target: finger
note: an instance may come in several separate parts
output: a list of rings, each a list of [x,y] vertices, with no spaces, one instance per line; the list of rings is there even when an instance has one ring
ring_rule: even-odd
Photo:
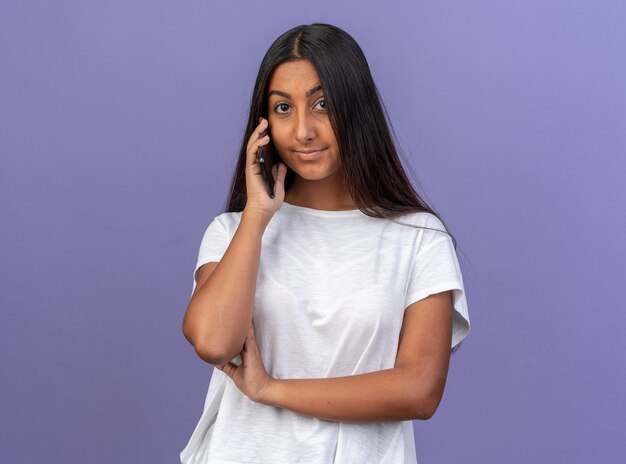
[[[253,133],[254,137],[252,137],[252,140],[257,140],[264,136],[268,125],[268,121],[267,120],[263,118],[259,123],[255,129]]]
[[[253,348],[256,343],[254,339],[251,335],[248,335],[245,340],[244,343],[243,351],[245,352],[249,352],[249,351],[252,346]]]
[[[247,159],[248,165],[253,165],[257,163],[258,155],[259,150],[261,146],[267,145],[269,141],[269,134],[260,139],[255,142],[252,146],[252,148],[248,150],[248,157]]]
[[[273,174],[275,182],[276,183],[280,183],[278,184],[284,185],[284,181],[286,176],[287,169],[285,164],[282,162],[280,162],[274,166],[273,167]]]
[[[256,127],[250,137],[247,146],[248,150],[252,148],[252,144],[254,143],[264,136],[267,128],[268,122],[264,118]]]
[[[251,340],[255,341],[255,333],[254,326],[251,322],[251,324],[249,328],[248,336],[249,336]]]
[[[239,367],[230,362],[227,363],[214,366],[216,367],[223,372],[229,376],[232,377],[232,373]]]
[[[266,134],[262,136],[255,142],[255,149],[258,153],[259,148],[264,145],[266,145],[269,141],[269,135]]]

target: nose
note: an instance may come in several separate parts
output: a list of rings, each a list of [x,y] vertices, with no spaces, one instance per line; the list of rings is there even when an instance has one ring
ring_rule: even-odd
[[[315,139],[317,134],[315,118],[307,111],[298,112],[296,120],[295,137],[302,146],[307,145],[313,140]]]

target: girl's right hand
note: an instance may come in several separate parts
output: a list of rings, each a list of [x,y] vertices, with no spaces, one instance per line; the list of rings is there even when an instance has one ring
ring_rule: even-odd
[[[281,207],[285,196],[284,183],[287,171],[287,167],[283,162],[278,165],[272,165],[269,174],[274,178],[274,198],[270,198],[269,193],[268,186],[264,179],[259,162],[257,160],[257,155],[260,147],[268,144],[270,140],[269,135],[262,136],[268,125],[268,121],[261,117],[261,121],[252,134],[247,145],[247,151],[245,171],[247,200],[244,210],[259,212],[271,218],[276,211]],[[266,167],[269,167],[268,161],[266,158]]]

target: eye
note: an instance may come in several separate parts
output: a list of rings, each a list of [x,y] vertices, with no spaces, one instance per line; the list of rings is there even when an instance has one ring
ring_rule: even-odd
[[[324,103],[324,105],[323,109],[326,110],[327,110],[326,105],[326,103],[324,99],[320,99],[316,104],[316,105],[320,103]]]
[[[288,107],[292,106],[286,103],[277,103],[273,108],[274,112],[278,114],[285,114],[286,109],[285,112],[281,111],[279,111],[279,108],[285,109],[285,107],[290,108]],[[321,109],[327,112],[326,103],[324,99],[321,99],[317,101],[315,106],[319,105],[320,103],[324,104],[322,108]]]
[[[279,107],[283,107],[287,106],[287,107],[291,105],[289,105],[285,103],[278,103],[278,104],[274,106],[274,112],[278,113],[279,114],[285,114],[279,111],[278,110]]]

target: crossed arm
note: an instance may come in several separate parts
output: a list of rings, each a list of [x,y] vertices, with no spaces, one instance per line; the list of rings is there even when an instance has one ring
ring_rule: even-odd
[[[273,379],[261,402],[326,420],[347,421],[426,420],[433,416],[442,398],[449,366],[452,325],[452,311],[451,290],[431,295],[411,305],[406,309],[400,336],[398,352],[394,368],[356,375],[342,377],[311,379]]]

